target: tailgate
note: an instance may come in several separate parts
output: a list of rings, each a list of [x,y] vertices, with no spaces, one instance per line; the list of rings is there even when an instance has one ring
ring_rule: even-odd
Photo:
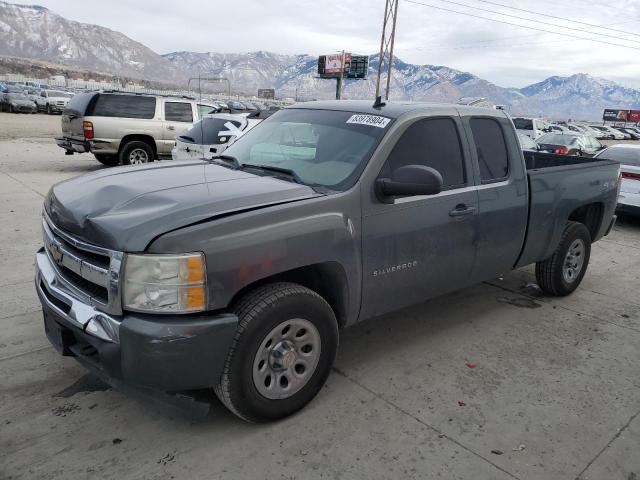
[[[77,137],[84,138],[83,127],[83,117],[76,116],[73,112],[69,112],[67,108],[63,114],[61,120],[61,127],[63,136],[70,137]]]

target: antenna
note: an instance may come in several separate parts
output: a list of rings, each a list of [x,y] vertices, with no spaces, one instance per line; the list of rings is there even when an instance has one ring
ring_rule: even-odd
[[[398,6],[399,0],[386,0],[385,10],[382,30],[376,86],[376,97],[380,96],[380,85],[383,74],[383,64],[386,63],[387,69],[385,100],[389,99],[390,84],[392,74],[393,54]],[[391,31],[387,38],[387,27],[391,23]]]

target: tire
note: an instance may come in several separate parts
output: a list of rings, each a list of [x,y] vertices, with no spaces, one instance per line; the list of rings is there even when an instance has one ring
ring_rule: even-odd
[[[335,359],[338,345],[338,326],[333,310],[323,298],[308,288],[292,283],[274,283],[260,287],[244,296],[233,309],[240,320],[219,383],[214,389],[221,402],[237,416],[249,422],[264,422],[286,417],[301,409],[315,397],[325,383]]]
[[[13,105],[9,105],[9,113],[15,113],[14,110],[14,109]]]
[[[47,113],[47,114],[52,115],[53,113],[52,109],[50,105],[47,105],[46,109]]]
[[[591,234],[584,224],[576,222],[569,222],[564,231],[560,243],[552,256],[544,261],[536,263],[535,273],[538,284],[544,292],[554,296],[566,296],[572,293],[580,284],[586,273],[590,257],[591,245]]]
[[[115,166],[119,164],[119,160],[118,155],[96,154],[94,154],[95,158],[101,163],[106,166]]]
[[[120,163],[123,165],[142,164],[152,162],[155,158],[153,150],[150,145],[142,141],[132,141],[127,143],[120,149],[119,158]]]

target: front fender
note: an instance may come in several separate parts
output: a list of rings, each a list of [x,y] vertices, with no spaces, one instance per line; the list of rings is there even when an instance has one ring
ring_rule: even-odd
[[[349,303],[347,307],[347,317],[351,322],[356,318],[360,307],[361,289],[361,229],[359,203],[353,192],[324,196],[235,214],[170,232],[156,239],[148,248],[149,253],[173,253],[193,251],[203,251],[206,257],[209,298],[209,309],[215,310],[227,308],[235,294],[250,284],[278,274],[306,266],[333,262],[340,264],[346,274]]]

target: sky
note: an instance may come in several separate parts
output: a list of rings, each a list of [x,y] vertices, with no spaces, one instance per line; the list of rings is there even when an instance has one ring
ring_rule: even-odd
[[[586,73],[616,81],[631,87],[640,88],[640,0],[494,0],[490,3],[483,0],[399,0],[395,55],[408,63],[443,65],[472,73],[504,87],[522,87],[554,75],[566,76],[578,73]],[[32,0],[71,20],[98,24],[121,32],[159,53],[187,50],[204,52],[239,53],[260,50],[289,54],[306,53],[316,55],[344,50],[363,54],[378,53],[385,0],[231,0],[182,0],[178,2],[160,2],[156,0],[113,0],[89,7],[86,0]],[[574,22],[534,14],[530,12],[570,19]]]

